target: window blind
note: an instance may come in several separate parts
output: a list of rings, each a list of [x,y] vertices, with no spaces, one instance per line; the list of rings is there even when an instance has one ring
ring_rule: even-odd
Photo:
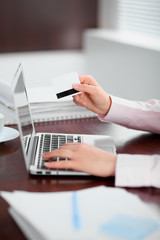
[[[160,0],[116,0],[115,3],[114,11],[115,17],[115,27],[119,29],[120,30],[125,30],[134,31],[146,34],[156,38],[160,39]]]

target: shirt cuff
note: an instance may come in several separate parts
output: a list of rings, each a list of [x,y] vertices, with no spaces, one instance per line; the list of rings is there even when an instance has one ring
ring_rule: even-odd
[[[149,186],[154,185],[152,182],[150,170],[151,168],[152,156],[142,155],[118,154],[117,159],[115,179],[115,185],[117,186],[136,187]]]
[[[124,118],[121,119],[122,114],[124,117],[124,112],[126,112],[126,106],[130,105],[128,104],[129,101],[124,99],[113,96],[111,96],[112,102],[109,112],[106,115],[98,114],[97,118],[98,117],[100,121],[105,122],[109,122],[116,123],[120,124],[120,121],[124,122]],[[128,122],[129,122],[128,116],[126,114],[125,119],[126,117],[125,121]]]

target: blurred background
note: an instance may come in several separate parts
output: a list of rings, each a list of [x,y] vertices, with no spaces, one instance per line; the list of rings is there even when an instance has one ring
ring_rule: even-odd
[[[106,91],[114,95],[130,99],[141,100],[146,100],[152,98],[159,98],[160,92],[160,0],[26,0],[0,0],[0,78],[10,82],[19,62],[23,64],[28,86],[35,87],[38,85],[44,86],[50,84],[52,77],[72,71],[77,71],[79,75],[86,74],[93,75]]]
[[[82,34],[84,29],[89,28],[93,28],[97,27],[97,14],[98,0],[26,0],[0,0],[0,52],[13,52],[22,51],[45,50],[70,49],[78,49],[82,47]]]

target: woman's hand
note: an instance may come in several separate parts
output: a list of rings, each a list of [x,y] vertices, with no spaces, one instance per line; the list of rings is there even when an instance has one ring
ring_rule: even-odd
[[[79,76],[79,77],[81,84],[73,84],[73,88],[81,92],[80,94],[73,96],[73,101],[78,105],[85,107],[90,110],[98,114],[106,115],[109,109],[111,104],[109,96],[100,86],[95,80],[95,79],[90,76]]]
[[[52,161],[44,163],[47,168],[70,169],[74,169],[72,170],[78,171],[85,172],[89,174],[101,177],[115,176],[116,160],[117,157],[116,154],[109,153],[102,150],[91,145],[84,143],[67,143],[65,144],[59,148],[53,151],[46,153],[43,154],[42,157],[47,160],[51,160],[56,157],[66,158],[69,160]]]

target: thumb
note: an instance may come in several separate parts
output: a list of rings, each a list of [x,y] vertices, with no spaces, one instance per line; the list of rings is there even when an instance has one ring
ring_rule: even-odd
[[[73,88],[78,91],[90,94],[92,95],[95,94],[95,86],[93,86],[85,84],[73,84]]]

